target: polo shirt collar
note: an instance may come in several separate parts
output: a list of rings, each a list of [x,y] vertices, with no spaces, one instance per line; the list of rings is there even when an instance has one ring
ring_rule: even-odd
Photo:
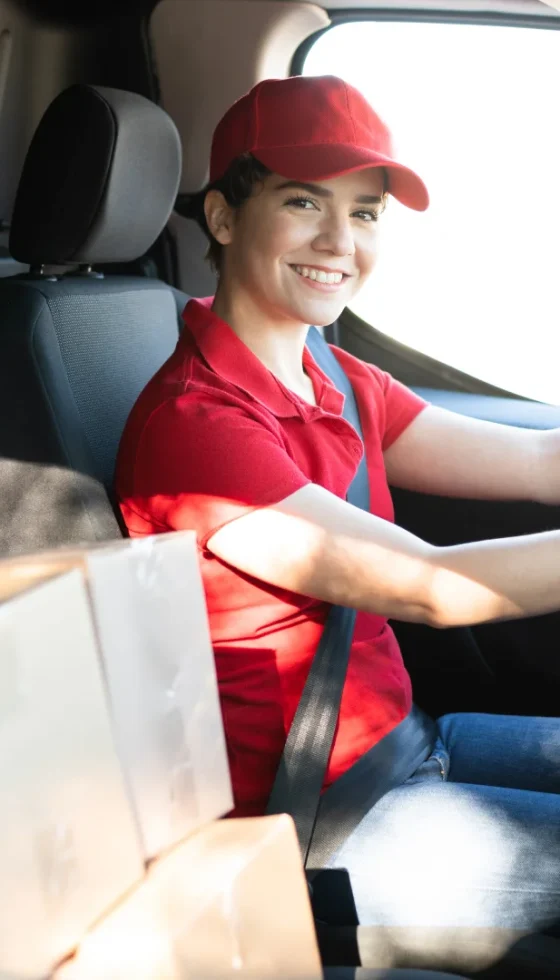
[[[304,348],[303,363],[314,385],[317,406],[313,406],[285,387],[275,376],[240,339],[226,322],[216,315],[211,308],[213,296],[202,299],[191,299],[184,310],[183,320],[204,359],[217,375],[239,388],[264,405],[277,417],[288,417],[299,416],[305,420],[311,420],[324,412],[341,416],[344,403],[344,397],[316,364],[308,349]]]

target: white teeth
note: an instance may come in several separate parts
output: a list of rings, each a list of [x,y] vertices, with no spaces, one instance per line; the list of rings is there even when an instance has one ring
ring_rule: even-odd
[[[343,278],[343,274],[338,272],[327,272],[313,268],[302,266],[295,266],[295,271],[303,277],[322,283],[331,284],[340,284]]]

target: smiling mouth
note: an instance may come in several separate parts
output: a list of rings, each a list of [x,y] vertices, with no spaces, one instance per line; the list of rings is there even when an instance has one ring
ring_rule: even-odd
[[[300,265],[292,265],[291,268],[301,277],[317,283],[328,285],[339,285],[349,278],[347,274],[340,272],[328,272],[311,267]]]

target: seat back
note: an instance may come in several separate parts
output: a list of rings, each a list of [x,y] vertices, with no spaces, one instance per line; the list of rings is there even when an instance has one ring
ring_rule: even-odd
[[[159,280],[137,277],[101,276],[91,267],[98,263],[131,261],[144,253],[164,227],[177,192],[181,158],[178,136],[172,122],[161,109],[140,96],[89,86],[76,86],[60,95],[47,111],[30,146],[17,195],[9,247],[14,257],[33,266],[30,275],[0,280],[0,493],[3,503],[0,530],[0,554],[14,554],[46,546],[102,540],[120,535],[118,519],[110,500],[115,458],[124,423],[140,391],[173,351],[178,335],[180,312],[189,298]],[[71,271],[49,276],[51,266]],[[91,160],[93,132],[96,158]]]

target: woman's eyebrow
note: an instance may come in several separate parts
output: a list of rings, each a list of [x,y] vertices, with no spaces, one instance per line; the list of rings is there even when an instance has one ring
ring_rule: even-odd
[[[278,191],[288,189],[300,189],[319,197],[330,198],[333,196],[333,192],[319,185],[308,183],[289,180],[273,188]],[[378,204],[382,202],[381,196],[365,195],[358,195],[355,199],[355,203],[366,204]]]
[[[274,190],[295,189],[301,189],[320,197],[329,198],[333,196],[333,192],[318,185],[311,183],[307,183],[290,180],[278,185]]]

